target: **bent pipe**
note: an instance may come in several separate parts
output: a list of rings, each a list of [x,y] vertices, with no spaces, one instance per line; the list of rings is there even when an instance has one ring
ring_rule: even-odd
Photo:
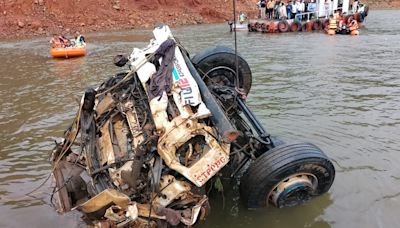
[[[214,124],[219,134],[222,138],[228,142],[233,142],[236,138],[232,139],[225,138],[229,135],[238,131],[231,123],[220,106],[219,105],[198,73],[194,66],[190,60],[187,55],[183,54],[184,59],[187,66],[189,70],[196,82],[199,88],[203,101],[207,107],[212,112],[212,116],[210,117]]]
[[[264,128],[260,122],[257,119],[253,113],[247,106],[243,101],[241,98],[236,98],[237,101],[240,109],[249,121],[254,128],[261,139],[267,144],[271,144],[270,135]]]

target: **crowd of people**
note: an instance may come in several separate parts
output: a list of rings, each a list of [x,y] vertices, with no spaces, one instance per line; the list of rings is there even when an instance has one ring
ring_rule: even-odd
[[[259,18],[264,19],[290,19],[307,20],[311,20],[315,15],[318,10],[316,0],[291,0],[287,1],[283,0],[260,0],[257,4],[260,10]],[[329,17],[332,11],[332,0],[325,0],[324,5],[324,9],[326,18],[330,18]],[[353,0],[351,7],[351,11],[354,13],[359,12],[361,7],[358,0]],[[338,8],[342,7],[339,3]]]
[[[300,20],[312,19],[309,17],[303,17],[304,13],[310,13],[306,15],[312,15],[317,9],[316,5],[315,0],[291,0],[286,2],[281,0],[261,0],[257,3],[260,10],[260,18],[265,19],[294,19],[298,14],[297,18]]]
[[[354,18],[346,18],[341,11],[335,10],[333,14],[329,16],[329,28],[330,30],[334,30],[338,32],[345,31],[349,32],[360,29],[359,28],[358,23]]]
[[[62,35],[57,36],[53,36],[50,40],[50,45],[51,43],[52,48],[57,48],[76,47],[84,47],[86,44],[85,38],[78,32],[76,32],[75,35],[75,37],[71,39],[69,39]]]

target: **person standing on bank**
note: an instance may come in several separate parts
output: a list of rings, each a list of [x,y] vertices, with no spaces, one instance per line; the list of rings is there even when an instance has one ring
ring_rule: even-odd
[[[289,0],[286,6],[287,14],[287,18],[290,19],[292,18],[292,14],[291,16],[292,12],[292,2],[290,1]]]
[[[292,10],[292,18],[295,19],[296,19],[297,9],[297,5],[292,1],[291,0]]]
[[[273,17],[276,19],[280,19],[280,12],[279,10],[281,1],[279,0],[275,0],[274,11],[275,16]]]
[[[268,0],[267,6],[268,18],[269,19],[273,19],[273,12],[275,3],[276,2],[272,0]]]
[[[280,14],[279,12],[280,18],[282,20],[287,19],[287,14],[286,7],[284,3],[285,2],[281,2],[281,7],[280,5],[279,10]]]
[[[266,4],[265,0],[261,0],[256,4],[259,6],[260,10],[260,17],[261,19],[265,19],[266,17]]]
[[[302,16],[303,12],[304,14],[305,8],[304,0],[301,0],[301,2],[297,1],[296,4],[298,4],[297,6],[297,10],[300,15],[298,17],[301,22],[303,19],[303,14]]]
[[[314,0],[312,0],[308,3],[307,10],[310,13],[309,16],[308,20],[311,20],[313,18],[314,14],[314,13],[316,10],[316,2],[315,4]],[[318,15],[315,16],[318,18]]]

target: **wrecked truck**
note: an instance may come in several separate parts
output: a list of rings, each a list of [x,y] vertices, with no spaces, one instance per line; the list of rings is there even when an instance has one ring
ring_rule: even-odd
[[[59,213],[78,209],[89,224],[101,227],[138,227],[193,226],[200,220],[204,219],[210,208],[205,187],[210,180],[223,175],[240,179],[240,197],[247,208],[258,208],[268,206],[285,207],[297,205],[328,191],[333,182],[335,174],[334,166],[326,155],[315,145],[308,143],[287,144],[269,134],[246,104],[246,97],[250,90],[252,81],[251,71],[246,61],[232,50],[225,47],[208,48],[191,58],[187,52],[173,36],[168,26],[164,25],[153,29],[154,37],[146,48],[134,48],[129,56],[118,55],[114,60],[115,66],[128,66],[129,70],[110,77],[96,88],[87,88],[82,96],[76,116],[61,140],[57,141],[51,157],[52,171],[55,180],[54,195]]]

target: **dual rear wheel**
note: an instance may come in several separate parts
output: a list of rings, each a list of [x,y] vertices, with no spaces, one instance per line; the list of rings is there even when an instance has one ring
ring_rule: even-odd
[[[240,189],[241,197],[248,208],[258,208],[273,205],[280,208],[298,205],[303,203],[311,198],[327,192],[333,183],[335,172],[334,166],[329,159],[317,146],[307,143],[293,144],[275,143],[275,147],[263,152],[254,154],[260,154],[249,166],[241,178]],[[247,95],[251,89],[252,77],[249,65],[241,56],[238,56],[238,76],[236,79],[236,62],[235,53],[232,49],[225,47],[215,47],[206,49],[200,53],[193,57],[192,61],[208,87],[211,88],[215,85],[223,85],[231,87],[237,87],[237,82]]]

